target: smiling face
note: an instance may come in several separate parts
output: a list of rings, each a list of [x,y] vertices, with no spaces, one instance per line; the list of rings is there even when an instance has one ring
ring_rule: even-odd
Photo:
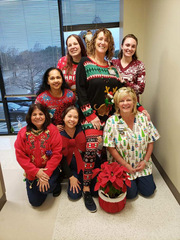
[[[52,91],[55,90],[59,90],[61,88],[63,81],[62,77],[59,71],[55,69],[53,70],[52,70],[49,72],[47,84],[50,86],[50,90]]]
[[[45,121],[45,114],[36,107],[32,113],[31,116],[31,120],[32,124],[34,124],[38,130],[42,129],[42,127]]]
[[[120,114],[125,114],[134,112],[133,111],[134,105],[132,97],[128,94],[126,95],[121,99],[120,98],[119,104]]]
[[[68,111],[63,120],[65,125],[65,129],[71,129],[75,128],[78,123],[79,117],[79,115],[77,111],[78,110],[72,109],[69,111]]]
[[[131,57],[133,56],[135,52],[137,47],[137,43],[135,39],[131,38],[126,38],[123,44],[122,46],[121,44],[121,47],[123,54],[124,57]]]
[[[67,41],[67,45],[68,51],[70,55],[70,57],[71,55],[73,59],[76,58],[81,57],[81,48],[77,40],[74,36],[71,36]]]
[[[105,32],[100,32],[97,36],[96,40],[95,41],[95,50],[96,48],[95,53],[98,54],[104,54],[104,57],[108,49],[109,43],[108,45],[108,40],[104,33]]]

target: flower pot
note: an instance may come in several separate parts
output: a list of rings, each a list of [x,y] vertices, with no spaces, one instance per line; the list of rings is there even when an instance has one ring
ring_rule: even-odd
[[[109,213],[115,213],[119,212],[125,207],[126,201],[126,192],[121,194],[117,197],[115,198],[111,198],[101,190],[98,191],[99,199],[99,204],[103,210],[104,210]]]

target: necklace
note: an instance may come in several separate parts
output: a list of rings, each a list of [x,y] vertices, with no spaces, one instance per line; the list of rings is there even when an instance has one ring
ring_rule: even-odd
[[[29,181],[26,177],[26,179],[29,184],[29,189],[32,189],[33,186],[32,186],[35,180],[31,181]],[[37,178],[36,181],[38,181]]]
[[[63,91],[61,89],[61,92],[55,93],[54,93],[50,90],[49,89],[50,94],[54,97],[59,98],[63,96]]]
[[[76,128],[73,129],[69,131],[65,126],[65,129],[64,129],[68,135],[72,138],[73,138],[76,130]]]
[[[32,129],[31,128],[31,132],[35,135],[37,136],[40,135],[43,131],[43,129],[38,130]]]
[[[98,60],[95,56],[94,58],[94,61],[99,65],[103,66],[107,66],[107,62],[103,59],[103,61]]]

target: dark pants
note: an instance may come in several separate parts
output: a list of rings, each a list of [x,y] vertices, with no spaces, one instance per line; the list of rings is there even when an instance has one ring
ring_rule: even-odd
[[[76,190],[74,194],[73,192],[73,188],[70,192],[70,180],[69,182],[67,191],[68,195],[69,198],[73,200],[77,200],[81,198],[83,189],[83,173],[81,170],[78,175],[77,170],[77,166],[75,157],[73,156],[72,160],[71,161],[70,166],[69,166],[72,172],[73,176],[77,178],[81,184],[80,185],[81,188],[77,194]],[[91,181],[90,190],[92,195],[95,196],[97,195],[97,192],[94,191],[94,187],[96,182],[96,178],[95,178]]]
[[[127,187],[127,199],[132,199],[136,197],[138,193],[139,193],[145,197],[147,197],[151,196],[154,192],[156,188],[156,186],[154,182],[152,174],[151,175],[145,176],[140,177],[135,179],[136,180],[131,180],[131,187]]]
[[[36,207],[40,206],[44,202],[46,198],[48,193],[52,193],[55,189],[59,183],[59,179],[60,173],[59,168],[56,168],[53,173],[49,180],[50,189],[49,187],[48,191],[42,192],[39,191],[39,186],[37,186],[37,181],[38,180],[30,181],[26,179],[26,186],[28,198],[31,205]],[[30,184],[33,187],[31,188],[30,189]]]

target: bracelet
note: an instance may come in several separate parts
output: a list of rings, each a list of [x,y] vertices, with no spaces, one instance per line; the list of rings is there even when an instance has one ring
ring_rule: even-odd
[[[143,161],[144,161],[146,165],[147,161],[144,159]]]

